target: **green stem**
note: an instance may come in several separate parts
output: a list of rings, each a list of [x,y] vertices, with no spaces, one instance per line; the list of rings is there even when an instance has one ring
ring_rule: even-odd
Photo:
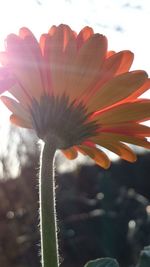
[[[42,267],[58,267],[59,265],[58,251],[57,232],[56,220],[55,201],[55,193],[54,170],[54,166],[53,168],[54,161],[54,157],[56,150],[56,145],[54,141],[55,140],[46,140],[42,150],[41,154],[40,179],[39,185],[40,203],[40,219],[41,241],[41,251],[42,263]]]

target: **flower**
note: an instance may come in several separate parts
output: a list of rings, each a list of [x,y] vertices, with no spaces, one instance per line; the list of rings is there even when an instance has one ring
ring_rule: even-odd
[[[105,168],[110,167],[110,161],[106,153],[101,150],[100,147],[105,148],[115,153],[127,161],[132,162],[136,161],[136,155],[126,143],[133,144],[146,148],[150,148],[150,144],[145,137],[150,136],[150,128],[140,123],[150,119],[150,100],[138,97],[150,88],[150,80],[144,70],[129,71],[133,61],[134,54],[127,50],[116,53],[117,52],[107,50],[107,41],[106,37],[98,33],[94,34],[93,30],[89,27],[83,28],[78,35],[66,25],[59,25],[58,27],[54,26],[50,29],[48,33],[41,36],[39,43],[29,29],[25,28],[21,28],[18,36],[14,34],[10,34],[6,40],[6,51],[0,54],[0,60],[3,66],[0,71],[0,88],[1,92],[8,90],[16,99],[2,95],[1,99],[7,107],[11,110],[12,114],[10,117],[11,122],[21,127],[34,129],[40,139],[44,140],[49,135],[57,140],[57,148],[62,150],[66,157],[70,159],[76,158],[79,152],[92,158],[96,163]]]

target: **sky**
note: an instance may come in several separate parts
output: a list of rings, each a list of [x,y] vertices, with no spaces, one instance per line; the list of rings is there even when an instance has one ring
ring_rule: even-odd
[[[132,69],[143,69],[147,71],[150,76],[150,40],[149,36],[150,14],[150,0],[71,0],[0,0],[0,50],[4,50],[4,40],[9,33],[18,33],[20,27],[26,26],[30,28],[38,39],[42,33],[47,32],[50,27],[54,24],[57,25],[61,23],[69,24],[75,31],[79,32],[81,28],[87,25],[91,26],[94,30],[107,36],[109,49],[112,50],[119,51],[125,49],[131,50],[135,55],[135,57]],[[0,125],[4,125],[4,122],[8,121],[9,113],[0,103]],[[150,98],[150,92],[145,96]]]
[[[86,25],[92,26],[96,32],[104,33],[108,37],[109,43],[109,47],[117,50],[126,49],[131,49],[136,55],[136,66],[150,68],[150,63],[148,62],[150,42],[148,34],[150,22],[150,0],[102,0],[52,0],[0,0],[0,47],[3,47],[3,42],[8,33],[14,32],[17,33],[20,27],[25,26],[29,27],[38,38],[42,32],[47,32],[51,25],[55,24],[66,23],[70,25],[77,32]]]
[[[150,76],[150,40],[149,36],[150,14],[150,1],[148,0],[90,0],[13,0],[0,0],[0,50],[4,50],[4,40],[9,33],[18,33],[19,28],[25,26],[30,28],[38,39],[42,33],[47,32],[50,27],[54,24],[57,25],[61,23],[69,24],[75,31],[79,32],[81,28],[87,25],[91,26],[94,30],[107,36],[108,40],[109,49],[119,51],[124,49],[128,49],[135,53],[135,58],[132,69],[143,69],[147,71]],[[0,105],[0,125],[9,118],[9,112]],[[150,97],[150,93],[145,96]]]
[[[42,33],[47,32],[52,25],[58,25],[62,23],[68,24],[73,29],[77,32],[80,32],[81,28],[87,25],[93,27],[94,31],[106,35],[108,39],[108,45],[110,50],[120,51],[125,49],[130,50],[135,53],[135,58],[132,69],[143,69],[147,71],[150,77],[150,40],[149,36],[150,14],[150,0],[71,0],[0,0],[0,50],[4,50],[4,40],[9,33],[18,33],[19,28],[25,26],[30,28],[38,39]],[[4,136],[7,136],[9,112],[1,103],[0,106],[0,126],[3,131],[3,144],[4,142]],[[145,96],[150,98],[150,92]]]

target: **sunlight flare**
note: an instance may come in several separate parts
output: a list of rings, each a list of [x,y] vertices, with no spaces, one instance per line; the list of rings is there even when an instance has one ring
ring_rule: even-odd
[[[39,138],[44,140],[49,136],[54,136],[57,140],[57,149],[61,149],[65,156],[69,159],[75,159],[79,152],[92,158],[99,165],[107,169],[110,165],[110,160],[106,154],[100,150],[100,147],[106,148],[115,153],[120,157],[130,162],[134,162],[136,159],[134,152],[125,143],[134,144],[146,148],[150,148],[150,144],[145,137],[150,136],[150,128],[147,126],[142,126],[140,123],[150,119],[150,100],[138,98],[150,88],[150,80],[145,71],[141,70],[130,71],[134,56],[133,53],[127,50],[116,52],[108,51],[107,46],[107,38],[103,35],[96,33],[89,27],[83,28],[78,35],[68,26],[60,24],[58,27],[52,26],[48,33],[42,35],[39,43],[30,30],[26,28],[20,28],[19,35],[11,34],[6,38],[6,51],[0,53],[0,61],[3,66],[0,70],[0,89],[1,93],[7,90],[16,98],[14,99],[4,95],[0,98],[12,113],[10,117],[11,122],[21,127],[29,128],[35,130]]]

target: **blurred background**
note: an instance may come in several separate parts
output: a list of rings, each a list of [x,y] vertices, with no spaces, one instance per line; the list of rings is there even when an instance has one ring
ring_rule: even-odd
[[[122,267],[128,267],[135,266],[141,249],[150,242],[150,152],[134,147],[138,155],[138,161],[132,164],[119,160],[113,153],[109,154],[113,162],[111,168],[106,171],[95,165],[86,157],[80,157],[76,160],[68,162],[58,151],[56,159],[56,181],[57,185],[56,192],[60,250],[62,267],[82,267],[86,261],[101,257],[113,257],[117,259]],[[150,0],[104,0],[57,0],[53,1],[43,0],[0,0],[0,50],[4,50],[4,38],[11,32],[17,33],[20,27],[25,26],[29,27],[38,38],[54,24],[67,23],[77,32],[86,25],[93,27],[96,32],[100,32],[108,37],[109,48],[118,51],[125,49],[132,50],[135,54],[133,69],[144,69],[150,74],[150,40],[149,36],[150,14]],[[9,125],[9,111],[0,103],[0,266],[7,267],[40,267],[38,216],[38,164],[40,148],[34,132],[14,127]],[[149,92],[144,96],[150,98]]]

